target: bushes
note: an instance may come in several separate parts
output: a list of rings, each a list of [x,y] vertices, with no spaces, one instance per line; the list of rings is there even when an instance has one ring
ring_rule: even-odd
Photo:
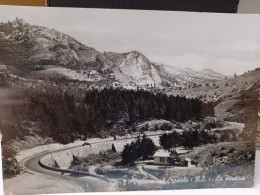
[[[85,158],[79,158],[75,156],[73,156],[73,160],[71,163],[70,168],[73,169],[77,169],[82,168],[83,164],[85,166],[84,170],[86,170],[89,165],[94,165],[104,163],[108,163],[114,161],[120,157],[120,155],[119,153],[115,153],[112,149],[110,149],[106,151],[100,151],[99,154],[91,154]]]
[[[2,156],[3,168],[3,172],[4,178],[9,178],[13,177],[21,172],[22,170],[21,166],[20,166],[15,157],[16,156],[16,152],[11,146],[7,145],[3,145],[2,148]]]
[[[8,81],[7,74],[6,74],[2,72],[0,72],[0,87],[7,87],[8,85]]]
[[[174,126],[173,122],[168,121],[164,120],[158,120],[154,119],[156,120],[152,120],[145,122],[142,123],[142,122],[138,125],[133,124],[131,129],[133,132],[137,131],[141,133],[144,133],[146,131],[156,131],[160,130],[164,131],[171,130]],[[132,130],[134,129],[135,131]]]
[[[226,122],[222,119],[214,117],[206,117],[203,121],[203,129],[205,129],[209,130],[213,128],[220,128],[224,127],[225,123]]]
[[[240,131],[241,130],[235,129],[231,130],[219,131],[216,131],[216,134],[219,134],[220,139],[219,137],[220,142],[234,142],[238,140],[238,136]]]

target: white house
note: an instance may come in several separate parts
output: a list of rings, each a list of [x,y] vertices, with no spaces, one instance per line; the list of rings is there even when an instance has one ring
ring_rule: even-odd
[[[158,151],[153,155],[154,159],[154,164],[167,165],[171,164],[169,162],[170,155],[169,152],[166,152],[162,150],[161,150],[159,151]]]
[[[173,158],[171,157],[169,152],[164,150],[159,150],[153,155],[154,159],[154,164],[159,165],[170,165],[170,158]],[[190,158],[186,158],[182,161],[184,161],[184,165],[182,162],[182,165],[176,165],[179,166],[192,167],[196,167],[196,165],[192,164],[192,160]]]
[[[192,167],[191,160],[190,158],[185,158],[185,165],[188,167]]]

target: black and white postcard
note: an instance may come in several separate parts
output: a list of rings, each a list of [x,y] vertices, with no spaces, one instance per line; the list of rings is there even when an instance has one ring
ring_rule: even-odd
[[[4,192],[21,195],[59,193],[186,189],[203,188],[235,188],[252,187],[254,183],[255,150],[260,67],[260,24],[259,15],[252,15],[132,10],[18,7],[0,6],[0,130],[3,135],[2,144],[2,155],[4,186]]]

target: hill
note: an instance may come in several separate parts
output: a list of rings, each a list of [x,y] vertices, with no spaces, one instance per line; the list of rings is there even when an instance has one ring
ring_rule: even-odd
[[[220,80],[225,76],[208,69],[201,71],[196,71],[189,69],[179,69],[172,67],[170,68],[176,70],[175,72],[169,71],[166,66],[152,62],[139,51],[131,51],[126,53],[100,52],[79,42],[75,39],[67,35],[56,30],[36,25],[31,25],[23,20],[17,18],[16,20],[6,23],[0,23],[0,59],[6,65],[14,67],[23,73],[27,73],[33,70],[43,70],[48,69],[50,65],[62,68],[61,70],[56,69],[51,71],[61,75],[64,71],[69,71],[74,70],[73,74],[78,76],[72,77],[64,74],[63,77],[77,80],[79,77],[84,78],[88,82],[92,76],[99,83],[101,79],[104,83],[108,83],[112,86],[114,82],[118,82],[118,86],[125,88],[130,86],[135,89],[139,86],[146,87],[167,87],[180,88],[195,87],[204,83]]]

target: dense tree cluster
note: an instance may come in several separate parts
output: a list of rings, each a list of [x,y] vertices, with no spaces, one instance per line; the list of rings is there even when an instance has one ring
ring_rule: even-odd
[[[94,136],[100,136],[102,133],[107,135],[117,134],[122,131],[122,127],[134,126],[136,123],[152,119],[161,119],[178,121],[182,122],[192,119],[201,119],[203,110],[208,106],[195,99],[187,99],[183,97],[168,96],[162,93],[153,94],[147,91],[141,91],[113,89],[95,90],[87,91],[79,89],[74,89],[68,88],[66,89],[59,87],[46,87],[43,89],[28,88],[28,90],[24,90],[21,96],[21,101],[25,103],[13,105],[6,105],[4,109],[5,111],[4,121],[11,122],[15,121],[16,127],[14,132],[10,131],[4,133],[8,134],[11,139],[18,135],[16,132],[19,131],[19,140],[24,132],[27,136],[29,132],[25,129],[24,121],[31,121],[30,125],[27,129],[38,129],[38,133],[42,136],[52,137],[56,141],[65,144],[73,141],[76,139],[83,139]],[[2,123],[2,127],[2,131],[6,131]]]
[[[215,134],[211,134],[211,132],[209,131],[204,130],[200,131],[199,130],[196,130],[192,131],[184,131],[182,134],[182,135],[184,139],[184,143],[183,141],[182,145],[187,148],[192,148],[197,146],[204,145],[211,143],[216,143],[218,140]]]
[[[122,163],[125,164],[132,164],[138,159],[145,160],[147,159],[154,154],[157,149],[153,141],[144,134],[143,133],[142,139],[139,135],[136,140],[131,142],[130,144],[126,144],[121,155],[122,157]]]
[[[194,119],[194,120],[202,118],[202,114],[211,115],[213,114],[213,109],[208,109],[207,113],[204,112],[206,106],[200,101],[196,99],[188,99],[184,97],[174,96],[168,96],[164,93],[160,93],[154,94],[148,91],[138,90],[140,91],[124,90],[111,90],[105,89],[101,91],[93,91],[91,95],[87,97],[88,103],[90,103],[92,107],[92,118],[93,124],[97,127],[103,126],[108,123],[113,124],[117,123],[118,121],[122,121],[131,124],[135,122],[144,121],[151,119],[161,119],[170,120],[181,121],[181,122]],[[93,100],[90,102],[88,101]]]
[[[171,133],[168,133],[170,134],[164,133],[164,134],[160,136],[159,141],[160,145],[164,148],[162,149],[168,150],[170,151],[174,146],[175,148],[182,145],[184,141],[184,140],[180,133],[179,133],[175,131]]]
[[[190,148],[190,149],[197,146],[204,145],[211,143],[216,143],[218,140],[215,134],[211,134],[211,132],[209,131],[204,130],[200,130],[194,129],[196,130],[186,130],[181,133],[179,133],[175,131],[171,133],[167,134],[166,133],[160,136],[159,140],[160,144],[163,148],[163,149],[171,151],[175,148],[181,146],[188,148]]]

